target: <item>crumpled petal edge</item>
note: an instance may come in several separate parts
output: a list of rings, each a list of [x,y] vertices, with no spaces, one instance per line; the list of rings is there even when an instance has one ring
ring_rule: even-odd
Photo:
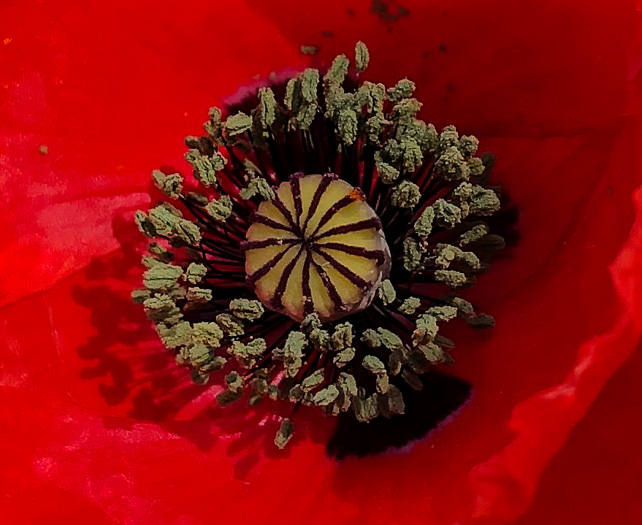
[[[637,217],[627,241],[609,268],[615,291],[622,305],[622,311],[618,321],[609,331],[586,342],[580,347],[574,367],[563,382],[551,388],[539,392],[514,408],[508,425],[515,435],[514,439],[503,449],[470,471],[469,480],[474,497],[468,518],[455,524],[491,523],[499,525],[509,523],[527,510],[532,501],[539,479],[548,463],[559,450],[575,426],[584,416],[608,380],[633,352],[642,336],[642,267],[639,263],[642,259],[642,185],[632,194]]]

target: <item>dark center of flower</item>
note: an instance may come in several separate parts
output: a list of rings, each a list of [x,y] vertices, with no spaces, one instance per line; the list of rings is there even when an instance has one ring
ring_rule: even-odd
[[[317,314],[321,322],[331,321],[360,311],[370,305],[382,280],[388,276],[390,265],[390,252],[383,234],[380,221],[359,190],[333,175],[293,176],[291,180],[280,184],[273,199],[261,203],[247,232],[245,268],[248,280],[254,287],[258,297],[266,307],[282,313],[299,322],[310,314]]]

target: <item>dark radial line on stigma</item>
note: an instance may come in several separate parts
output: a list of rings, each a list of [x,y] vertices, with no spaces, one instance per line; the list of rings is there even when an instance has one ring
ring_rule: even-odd
[[[328,249],[332,249],[344,252],[353,255],[373,260],[380,264],[384,261],[385,255],[384,250],[372,250],[360,247],[337,242],[319,242],[319,248]]]
[[[295,220],[291,212],[287,207],[278,194],[278,192],[275,192],[275,197],[271,200],[274,205],[284,217],[289,224],[293,232],[300,236],[300,228],[298,224]]]
[[[331,255],[321,250],[319,245],[315,245],[313,248],[314,252],[323,258],[336,270],[353,284],[361,289],[365,289],[369,286],[368,282],[338,261]]]
[[[349,194],[339,200],[332,206],[327,210],[320,220],[316,228],[310,237],[314,237],[319,231],[337,212],[346,207],[354,201],[353,195]]]
[[[297,253],[285,267],[277,285],[272,301],[273,307],[278,308],[283,307],[282,298],[285,292],[289,280],[293,270],[298,261],[304,246],[300,245]]]
[[[301,229],[304,233],[306,230],[309,222],[316,212],[321,199],[325,191],[333,179],[327,176],[323,176],[319,184],[316,189],[310,204],[306,218],[304,224]]]
[[[281,230],[290,232],[294,233],[290,227],[291,226],[284,225],[268,217],[261,215],[257,213],[254,217],[254,222],[262,224],[270,227],[277,230]]]
[[[273,246],[292,244],[300,241],[297,239],[286,239],[270,238],[262,240],[254,241],[245,241],[241,242],[240,247],[244,251],[263,248]]]
[[[302,275],[302,288],[304,299],[304,315],[308,315],[313,312],[314,308],[311,292],[310,282],[311,274],[311,260],[312,258],[310,252],[306,248],[306,252]]]
[[[262,266],[252,274],[247,276],[247,282],[253,284],[263,277],[276,266],[285,255],[294,246],[290,246],[284,250],[280,252]]]
[[[294,204],[297,217],[297,221],[296,221],[300,229],[300,222],[302,215],[302,203],[300,185],[300,177],[295,176],[291,178],[291,188],[293,196]]]
[[[310,253],[310,259],[312,264],[318,273],[322,281],[325,286],[329,296],[334,306],[337,311],[343,311],[345,307],[343,301],[336,288],[334,284],[323,267],[315,261]]]
[[[330,236],[354,232],[369,229],[381,229],[381,220],[377,217],[372,217],[372,218],[352,223],[337,226],[326,231],[318,234],[310,239],[311,242]]]

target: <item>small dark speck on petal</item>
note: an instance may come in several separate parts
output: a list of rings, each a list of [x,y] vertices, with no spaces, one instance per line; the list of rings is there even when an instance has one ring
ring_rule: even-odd
[[[346,12],[349,16],[353,17],[355,16],[355,12],[352,8],[348,8],[347,7]]]
[[[38,149],[39,153],[43,155],[47,155],[49,153],[49,149],[47,145],[40,145]]]
[[[452,83],[451,82],[447,82],[445,86],[447,91],[450,93],[452,93],[454,91],[454,87]]]
[[[447,46],[443,43],[438,46],[438,50],[443,53],[445,53],[447,50]]]
[[[313,55],[318,53],[319,51],[319,47],[315,45],[301,45],[300,49],[303,54],[309,55]]]
[[[333,31],[328,30],[324,30],[323,32],[322,30],[322,36],[328,38],[332,38],[335,36]]]
[[[422,58],[428,58],[430,55],[431,54],[430,51],[423,51],[422,54]]]

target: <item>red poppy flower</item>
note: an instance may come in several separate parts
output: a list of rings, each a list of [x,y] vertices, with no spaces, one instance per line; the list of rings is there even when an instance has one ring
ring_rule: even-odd
[[[2,45],[0,79],[2,243],[0,261],[1,388],[3,474],[0,484],[6,522],[183,523],[282,521],[317,523],[507,523],[527,509],[542,471],[611,376],[636,347],[642,328],[642,243],[639,157],[640,32],[634,4],[625,1],[473,2],[366,1],[309,3],[248,1],[227,3],[65,2],[12,2],[0,7]],[[389,84],[406,76],[416,81],[425,119],[438,126],[453,123],[499,157],[495,175],[519,206],[521,242],[475,287],[475,295],[498,321],[492,334],[460,334],[455,374],[475,388],[472,398],[450,423],[402,452],[336,462],[324,454],[334,421],[310,415],[284,453],[268,447],[276,422],[262,409],[212,408],[213,392],[189,384],[135,306],[129,304],[129,291],[141,280],[131,212],[148,202],[150,170],[160,165],[180,165],[184,149],[179,139],[198,130],[209,105],[222,102],[250,80],[312,61],[324,63],[359,40],[367,43],[374,58],[368,75]],[[301,45],[316,47],[313,57],[300,53]]]

